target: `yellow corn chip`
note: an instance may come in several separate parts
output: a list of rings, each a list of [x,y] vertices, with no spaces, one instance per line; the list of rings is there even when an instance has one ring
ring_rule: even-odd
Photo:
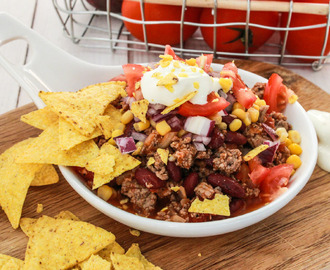
[[[39,213],[41,213],[43,210],[43,204],[37,204],[37,208],[36,212]]]
[[[156,85],[159,86],[171,86],[177,84],[179,79],[178,78],[175,74],[171,72],[172,73],[170,73],[166,75],[165,76],[165,77],[159,79]]]
[[[115,240],[115,242],[109,245],[97,253],[100,257],[110,262],[111,262],[111,253],[124,254],[125,252],[124,248],[122,248]]]
[[[200,201],[198,197],[193,201],[188,211],[189,212],[201,213],[217,215],[230,216],[229,201],[229,197],[225,195],[216,194],[214,198],[212,200],[206,199],[202,201]]]
[[[115,157],[107,153],[104,153],[102,154],[96,158],[88,162],[86,166],[86,169],[95,173],[103,175],[107,175],[113,172],[114,171],[115,161]]]
[[[90,257],[92,254],[96,253],[110,244],[114,242],[115,238],[113,234],[91,224],[85,222],[60,219],[55,219],[45,216],[39,218],[33,228],[34,232],[32,236],[29,239],[25,256],[25,270],[30,270],[46,269],[66,269],[74,266],[78,263],[83,261]]]
[[[22,210],[28,188],[35,177],[36,172],[41,169],[42,165],[38,164],[19,164],[15,163],[15,157],[19,155],[22,148],[29,144],[33,139],[28,139],[17,144],[8,149],[0,155],[0,204],[2,208],[6,214],[13,228],[18,228]]]
[[[262,144],[250,151],[243,157],[244,161],[248,161],[252,159],[260,153],[268,148],[269,146],[265,144]]]
[[[104,154],[105,153],[110,155],[114,157],[115,161],[114,171],[112,173],[105,175],[103,175],[95,173],[94,176],[93,185],[93,189],[95,189],[105,184],[110,182],[111,180],[120,175],[126,171],[131,170],[140,164],[141,162],[128,154],[121,154],[120,150],[108,142],[104,144],[103,144],[100,150],[100,155]]]
[[[80,221],[80,219],[71,212],[69,211],[62,211],[53,218],[58,219],[62,219],[76,221]]]
[[[41,169],[37,172],[36,173],[34,178],[31,183],[31,186],[41,186],[53,184],[57,183],[59,181],[59,177],[53,165],[48,164],[44,164]]]
[[[70,122],[77,131],[86,136],[90,136],[92,134],[96,127],[95,117],[103,114],[109,103],[115,100],[116,98],[125,94],[124,87],[116,82],[107,82],[89,86],[76,92],[40,92],[39,95],[42,100],[58,115],[66,119],[66,121]]]
[[[113,264],[114,270],[126,270],[130,269],[139,270],[145,270],[145,268],[141,261],[138,258],[134,257],[128,257],[128,256],[115,253],[112,253],[111,256],[111,260]]]
[[[6,255],[2,254],[0,254],[0,269],[3,270],[19,270],[23,269],[24,263],[22,260]]]
[[[167,164],[168,161],[169,151],[170,150],[166,149],[158,148],[157,150],[157,154],[158,153],[160,157],[163,162],[163,163]]]
[[[110,103],[104,113],[104,115],[98,116],[96,118],[96,122],[99,128],[106,139],[108,139],[112,136],[112,132],[118,123],[121,123],[121,114],[122,116],[121,110],[117,109],[112,105]]]
[[[26,123],[39,129],[44,130],[51,125],[57,122],[58,118],[57,114],[54,113],[50,108],[46,106],[45,108],[30,112],[30,113],[21,116],[21,121]]]
[[[81,143],[92,139],[102,135],[102,133],[100,129],[96,128],[92,133],[90,136],[85,136],[80,133],[74,128],[72,124],[68,122],[64,119],[60,117],[59,120],[59,141],[60,149],[63,150],[68,150]]]
[[[31,237],[33,233],[33,230],[35,223],[36,225],[37,219],[31,218],[22,218],[20,221],[20,227],[22,231],[23,231],[26,236]]]
[[[180,188],[179,186],[173,186],[175,187],[171,187],[171,190],[175,191],[173,192],[177,192],[181,189]]]
[[[73,166],[85,167],[88,161],[93,159],[97,157],[99,153],[99,149],[93,140],[86,141],[78,145],[67,151],[61,150],[59,144],[58,125],[52,125],[40,134],[39,137],[32,139],[17,156],[16,162],[23,163],[54,164],[58,165]]]
[[[108,261],[101,258],[100,256],[96,255],[92,255],[89,259],[81,263],[80,264],[81,270],[98,270],[96,269],[105,270],[110,270],[111,268],[111,262]]]
[[[161,268],[159,267],[157,267],[147,260],[142,254],[138,244],[134,243],[135,244],[132,244],[130,248],[129,248],[125,254],[128,257],[132,258],[136,258],[143,264],[144,268],[144,269],[153,270],[161,270]]]
[[[172,105],[165,108],[161,113],[162,114],[166,114],[178,107],[182,105],[184,103],[188,101],[194,97],[197,93],[199,91],[194,91],[186,95],[180,99],[177,99],[173,101],[176,102]]]
[[[138,118],[144,123],[146,123],[147,119],[146,120],[146,115],[148,110],[148,106],[149,104],[148,100],[144,99],[142,100],[136,101],[131,104],[131,110],[134,116]]]

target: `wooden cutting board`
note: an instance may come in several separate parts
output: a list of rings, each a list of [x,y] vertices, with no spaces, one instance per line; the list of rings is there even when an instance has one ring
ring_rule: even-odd
[[[40,217],[36,212],[37,203],[41,203],[45,206],[42,214],[53,216],[62,210],[70,210],[83,220],[104,228],[114,233],[119,243],[126,249],[133,243],[139,243],[143,252],[149,260],[166,270],[197,269],[330,269],[330,205],[329,201],[330,175],[316,166],[312,177],[302,191],[285,207],[270,217],[256,224],[241,230],[223,235],[201,238],[177,238],[165,237],[142,232],[140,237],[131,236],[128,227],[117,222],[99,212],[82,199],[69,185],[62,176],[59,183],[51,186],[30,188],[25,202],[22,217]],[[274,72],[279,73],[284,79],[285,84],[289,86],[297,92],[300,102],[306,110],[315,109],[330,111],[330,96],[310,82],[282,67],[258,62],[242,60],[235,61],[238,67],[251,71],[267,78]],[[15,143],[32,136],[36,136],[41,132],[19,121],[20,116],[37,108],[30,104],[0,116],[0,153]],[[13,230],[2,210],[0,216],[0,252],[23,259],[28,239],[20,229]]]

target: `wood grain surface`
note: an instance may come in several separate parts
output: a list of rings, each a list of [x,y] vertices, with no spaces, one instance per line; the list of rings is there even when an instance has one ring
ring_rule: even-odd
[[[128,227],[117,222],[99,212],[82,199],[69,185],[62,176],[59,183],[51,186],[30,188],[24,205],[22,217],[37,217],[41,215],[36,213],[37,203],[41,203],[45,206],[42,214],[53,216],[62,210],[70,210],[83,220],[104,228],[114,233],[119,243],[126,249],[134,242],[139,243],[142,251],[150,261],[167,270],[178,269],[290,269],[330,269],[330,206],[329,201],[330,175],[316,166],[312,177],[302,191],[285,207],[270,217],[256,224],[241,230],[223,235],[201,238],[177,238],[165,237],[142,232],[140,237],[135,237],[130,234]],[[330,96],[311,83],[297,75],[281,67],[263,63],[247,61],[236,61],[237,66],[268,78],[271,73],[276,72],[283,76],[285,83],[298,93],[300,102],[306,110],[315,109],[330,111]],[[6,114],[0,117],[0,153],[15,143],[32,136],[37,136],[40,131],[19,121],[21,115],[37,109],[32,103]],[[0,215],[0,252],[23,259],[26,246],[28,239],[20,229],[14,230],[1,210]]]

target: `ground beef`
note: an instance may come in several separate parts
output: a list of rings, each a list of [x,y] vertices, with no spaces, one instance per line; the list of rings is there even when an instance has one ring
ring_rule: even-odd
[[[173,139],[173,141],[170,146],[175,150],[175,151],[172,156],[176,159],[176,165],[186,169],[190,169],[194,161],[195,157],[197,153],[196,147],[191,143],[191,137],[188,136],[184,138],[179,138],[175,136]]]
[[[216,158],[213,159],[213,168],[214,170],[218,170],[226,174],[227,175],[229,175],[239,170],[241,165],[242,159],[242,154],[240,150],[238,149],[229,149],[224,147],[220,147],[215,154]]]
[[[153,154],[156,150],[159,143],[162,138],[162,136],[155,130],[153,130],[148,136],[145,141],[140,153],[142,155],[147,155],[149,156]]]
[[[209,159],[211,157],[212,153],[213,152],[209,149],[206,151],[199,151],[196,156],[196,159]]]
[[[258,121],[261,123],[263,123],[267,120],[266,116],[268,108],[269,110],[269,105],[263,105],[265,106],[261,106],[259,110],[259,117]]]
[[[127,178],[122,182],[121,191],[121,193],[129,198],[131,203],[132,203],[136,211],[142,213],[147,216],[148,216],[155,210],[155,206],[157,201],[157,196],[153,193],[151,193],[149,189],[142,186],[138,184],[135,180]]]
[[[213,199],[214,195],[215,195],[215,191],[213,187],[205,182],[200,182],[202,183],[198,184],[194,190],[196,195],[201,199]]]
[[[166,167],[166,165],[161,159],[160,155],[156,152],[155,152],[153,157],[154,157],[155,162],[151,165],[148,166],[148,170],[149,169],[156,174],[156,176],[160,179],[164,181],[169,179]]]
[[[107,142],[107,141],[104,136],[100,136],[94,139],[94,140],[98,147],[101,148],[102,145]]]
[[[261,123],[252,123],[251,125],[247,126],[244,132],[245,137],[246,136],[248,143],[252,146],[250,147],[254,148],[262,144],[265,140],[269,140],[270,139],[267,133],[266,133],[261,125]]]
[[[252,89],[251,89],[253,93],[259,97],[261,99],[263,99],[265,87],[266,87],[266,83],[261,83],[259,82],[255,84]]]
[[[188,210],[191,204],[189,199],[183,199],[178,202],[179,201],[173,201],[169,204],[167,209],[162,211],[159,211],[157,214],[156,219],[169,221],[180,222],[188,222],[189,220],[189,215]]]
[[[246,196],[249,197],[258,197],[260,192],[260,189],[258,188],[253,187],[253,188],[248,186],[247,184],[243,183],[242,185],[245,191]]]
[[[276,153],[275,154],[273,163],[276,165],[277,165],[281,164],[286,163],[287,158],[290,156],[290,150],[283,144],[281,144],[278,149]]]
[[[282,114],[283,113],[277,112],[271,112],[270,115],[274,120],[275,122],[275,130],[280,127],[282,127],[286,129],[287,131],[292,129],[292,127],[287,121],[287,117]]]

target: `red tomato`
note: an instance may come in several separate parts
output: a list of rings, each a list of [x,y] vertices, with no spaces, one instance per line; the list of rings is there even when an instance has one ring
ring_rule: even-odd
[[[166,45],[165,47],[165,51],[164,54],[167,55],[171,55],[175,61],[176,60],[184,61],[184,60],[176,55],[174,51],[170,45]]]
[[[227,52],[232,52],[241,53],[245,52],[245,26],[225,26],[221,27],[217,27],[216,51]],[[272,35],[275,31],[254,27],[250,27],[249,36],[249,51],[250,53],[254,51],[264,44]],[[278,25],[279,17],[278,12],[251,11],[250,16],[250,23],[252,23],[275,27]],[[246,11],[226,9],[218,9],[217,14],[217,23],[246,22]],[[202,34],[207,44],[213,49],[213,27],[201,27]],[[200,22],[206,24],[214,24],[214,17],[212,14],[212,9],[208,8],[202,11]]]
[[[180,43],[180,24],[157,24],[155,25],[146,25],[147,40],[151,43],[166,45],[167,44],[173,45]],[[181,21],[181,12],[182,6],[164,5],[158,4],[144,3],[145,19],[147,21]],[[142,20],[140,6],[140,2],[124,0],[122,7],[122,15],[128,18],[138,20]],[[139,40],[144,41],[143,28],[142,24],[131,23],[124,21],[125,26],[131,34]],[[185,11],[185,22],[198,22],[200,17],[201,9],[199,8],[187,7]],[[198,27],[185,25],[183,28],[183,39],[185,40],[192,36]]]
[[[267,84],[266,85],[264,93],[264,99],[269,106],[270,106],[268,112],[276,111],[277,112],[282,112],[285,108],[288,102],[288,91],[286,86],[282,84],[283,79],[277,74],[273,73],[269,79]]]
[[[325,37],[326,27],[321,28],[311,29],[304,30],[289,31],[286,47],[287,51],[291,54],[295,55],[316,56],[320,56],[322,49]],[[297,13],[292,13],[290,27],[295,27],[306,26],[310,25],[323,24],[327,22],[327,15],[316,15]],[[298,2],[321,3],[325,4],[329,4],[329,0],[295,0]],[[288,13],[283,13],[281,19],[281,27],[286,27],[288,17]],[[330,51],[330,40],[328,36],[327,44],[324,55],[328,55]],[[308,62],[312,62],[316,59],[299,59],[302,61]],[[281,37],[282,41],[284,40],[285,32],[281,30]]]
[[[136,64],[125,64],[127,65],[123,65],[122,67],[124,71],[127,83],[126,91],[129,96],[133,96],[133,93],[136,91],[135,86],[136,82],[140,81],[142,76],[143,76],[143,71],[147,70],[146,69],[144,66]]]
[[[223,98],[215,95],[213,91],[208,97],[208,103],[204,104],[205,105],[192,104],[192,103],[188,101],[181,105],[178,112],[179,114],[187,117],[190,116],[209,116],[226,108],[230,103]]]
[[[261,181],[260,188],[261,192],[265,195],[271,195],[277,193],[280,188],[288,186],[287,185],[293,169],[293,165],[289,164],[282,164],[271,168],[269,173],[262,182]]]
[[[203,69],[206,73],[210,72],[211,65],[213,60],[213,54],[205,54],[207,55],[202,55],[196,58],[196,62],[199,67]]]
[[[250,175],[250,177],[254,185],[257,186],[262,182],[269,173],[270,171],[270,169],[265,167],[260,164],[258,164],[253,170]]]
[[[230,62],[225,64],[221,72],[220,71],[220,76],[223,78],[228,78],[232,79],[233,83],[232,92],[233,90],[234,95],[238,102],[246,108],[248,109],[252,106],[256,99],[256,97],[252,91],[245,85],[240,76],[238,73],[238,70],[236,66],[233,62]]]

